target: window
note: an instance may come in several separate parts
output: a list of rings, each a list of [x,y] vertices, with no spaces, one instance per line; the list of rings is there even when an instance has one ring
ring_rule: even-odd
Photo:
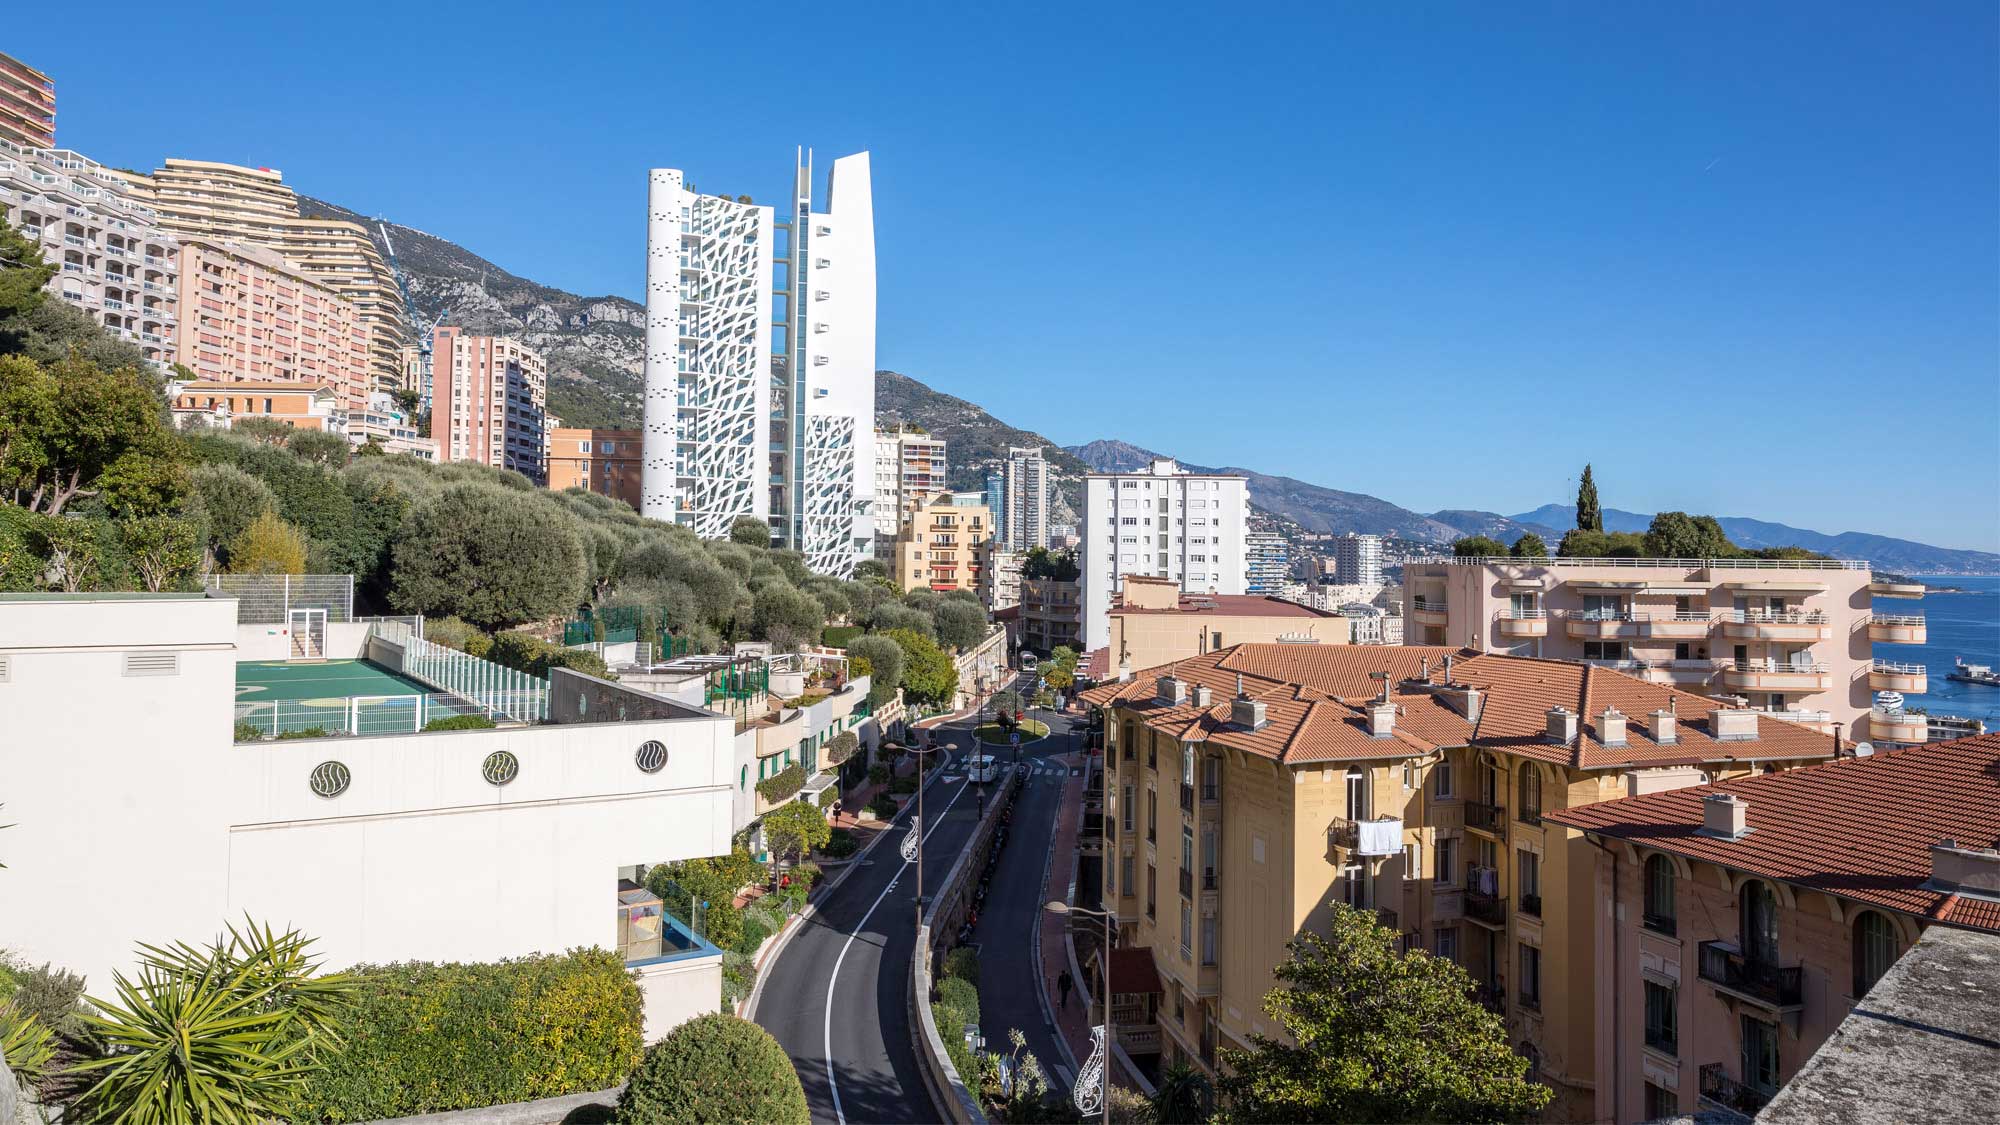
[[[1121,856],[1119,871],[1119,880],[1118,885],[1121,889],[1124,897],[1131,897],[1137,893],[1134,884],[1134,857],[1130,855]]]
[[[1215,914],[1207,914],[1201,918],[1200,963],[1206,967],[1218,964],[1218,920]]]
[[[1369,797],[1366,772],[1358,767],[1351,767],[1346,773],[1346,815],[1349,820],[1358,821],[1368,818]]]
[[[1625,659],[1625,647],[1623,642],[1615,641],[1585,641],[1583,655],[1586,660],[1618,661]]]
[[[1135,828],[1136,807],[1135,792],[1133,784],[1127,783],[1122,790],[1121,808],[1122,830],[1127,833],[1131,833]]]
[[[1740,895],[1740,947],[1745,960],[1752,965],[1774,969],[1778,963],[1775,896],[1768,884],[1754,880],[1745,884]]]
[[[1191,882],[1193,872],[1195,868],[1195,856],[1194,833],[1191,825],[1184,824],[1181,854],[1183,872],[1188,873],[1184,878],[1184,885]]]
[[[1192,908],[1185,899],[1180,906],[1180,953],[1183,961],[1192,960],[1193,938]]]
[[[1157,793],[1156,789],[1148,788],[1148,818],[1147,838],[1149,842],[1156,841],[1157,829]]]
[[[1441,758],[1432,771],[1434,786],[1434,795],[1436,799],[1448,799],[1454,796],[1453,785],[1454,781],[1452,764],[1448,758]]]
[[[1895,961],[1898,951],[1898,941],[1893,923],[1882,913],[1867,910],[1857,918],[1854,927],[1854,998],[1863,997]]]
[[[1741,1045],[1743,1084],[1765,1095],[1775,1095],[1779,1082],[1778,1038],[1776,1026],[1748,1016],[1741,1016]]]
[[[1674,1092],[1647,1081],[1644,1085],[1644,1107],[1647,1120],[1652,1121],[1674,1118],[1680,1116],[1677,1097]]]
[[[1539,893],[1539,856],[1530,851],[1518,850],[1516,862],[1516,881],[1519,908],[1521,912],[1537,917],[1541,916],[1541,897]]]
[[[1133,724],[1127,723],[1124,727],[1124,733],[1122,741],[1123,749],[1122,758],[1126,761],[1134,760],[1136,749],[1136,730]]]
[[[1654,855],[1645,862],[1644,926],[1649,929],[1668,935],[1675,934],[1677,926],[1675,908],[1675,873],[1670,859],[1662,855]]]
[[[1435,883],[1440,886],[1453,886],[1458,840],[1451,838],[1437,840],[1436,868]]]
[[[1525,1007],[1536,1010],[1540,1009],[1539,978],[1541,955],[1538,947],[1524,943],[1519,946],[1520,973],[1519,990],[1520,1003]]]
[[[1153,865],[1149,864],[1147,868],[1146,891],[1146,913],[1149,918],[1156,918],[1157,884],[1157,871]]]
[[[1677,1043],[1677,989],[1647,979],[1644,983],[1645,1044],[1649,1047],[1671,1056],[1678,1056]]]
[[[1519,789],[1517,804],[1517,818],[1525,823],[1538,825],[1541,821],[1540,813],[1542,805],[1542,779],[1539,771],[1533,763],[1524,763],[1520,768]]]
[[[1457,932],[1455,928],[1439,928],[1434,931],[1433,940],[1435,955],[1443,959],[1456,962],[1457,958],[1456,940]]]

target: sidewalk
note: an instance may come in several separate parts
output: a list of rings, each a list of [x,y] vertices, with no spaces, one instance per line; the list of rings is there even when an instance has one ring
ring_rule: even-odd
[[[1086,1005],[1081,1001],[1082,988],[1073,990],[1066,1011],[1061,1007],[1057,979],[1070,968],[1069,942],[1065,939],[1071,917],[1043,912],[1040,921],[1040,947],[1042,983],[1048,1009],[1070,1054],[1068,1065],[1072,1075],[1088,1056],[1091,1043]],[[1074,880],[1085,776],[1069,776],[1063,789],[1051,846],[1051,860],[1045,899],[1071,899],[1071,884]],[[1072,768],[1090,761],[1087,752],[1080,751],[1062,756]]]

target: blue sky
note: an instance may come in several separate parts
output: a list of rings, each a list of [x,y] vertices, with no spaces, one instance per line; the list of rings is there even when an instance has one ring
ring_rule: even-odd
[[[524,276],[587,294],[641,292],[645,168],[678,165],[702,188],[778,198],[796,145],[874,153],[880,275],[879,360],[1065,444],[1113,436],[1206,464],[1238,464],[1384,497],[1411,508],[1472,507],[1509,512],[1571,497],[1581,464],[1593,461],[1607,507],[1704,511],[2000,550],[2000,19],[1993,4],[1373,5],[1252,6],[612,4],[585,9],[501,1],[472,14],[436,15],[424,5],[224,5],[197,21],[166,5],[93,4],[90,16],[15,22],[0,45],[56,76],[60,142],[106,162],[150,168],[168,154],[278,167],[299,190],[446,236]]]

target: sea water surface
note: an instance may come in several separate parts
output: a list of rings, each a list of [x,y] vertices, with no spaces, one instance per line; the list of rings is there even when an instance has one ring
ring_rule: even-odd
[[[1921,613],[1926,617],[1927,643],[1923,645],[1875,644],[1874,655],[1877,659],[1926,665],[1928,693],[1908,696],[1908,703],[1934,714],[1984,718],[1989,730],[2000,730],[2000,688],[1947,680],[1957,659],[2000,669],[2000,576],[1917,576],[1927,586],[1961,588],[1965,593],[1930,593],[1920,600],[1875,598],[1874,610],[1887,614]]]

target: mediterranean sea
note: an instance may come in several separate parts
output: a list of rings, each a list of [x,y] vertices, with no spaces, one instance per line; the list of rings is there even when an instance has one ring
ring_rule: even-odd
[[[1928,693],[1909,696],[1909,704],[1933,714],[1971,717],[1986,720],[1989,731],[2000,730],[2000,688],[1947,680],[1957,659],[2000,669],[2000,576],[1947,576],[1917,576],[1927,586],[1957,587],[1966,593],[1930,593],[1916,603],[1906,599],[1875,598],[1874,611],[1887,614],[1922,613],[1926,618],[1927,643],[1923,645],[1875,644],[1875,659],[1926,665]]]

